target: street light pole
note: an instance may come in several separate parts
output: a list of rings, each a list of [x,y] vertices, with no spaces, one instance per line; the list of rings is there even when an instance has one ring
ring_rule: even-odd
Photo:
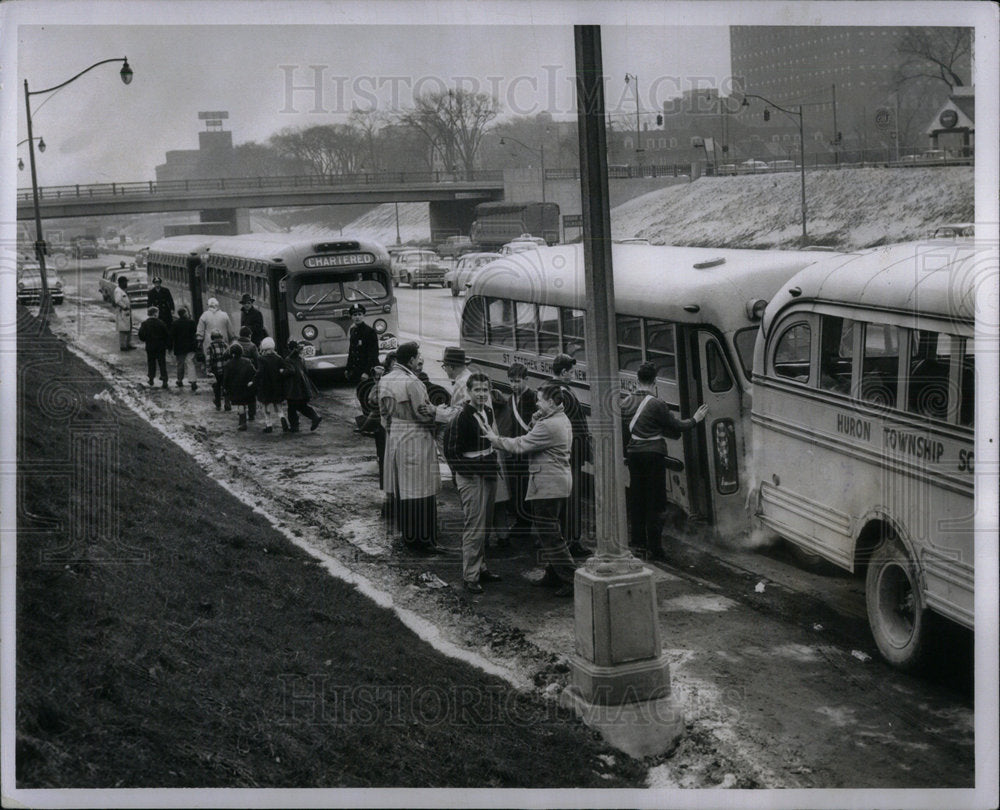
[[[540,157],[541,179],[541,194],[543,204],[546,200],[545,154],[544,149],[544,137],[539,148],[532,147],[517,139],[511,136],[502,136],[499,143],[501,146],[505,145],[506,140],[512,141],[526,149],[538,153]]]
[[[748,98],[756,98],[768,105],[788,115],[798,116],[800,164],[802,242],[803,246],[807,243],[807,211],[805,177],[804,141],[803,113],[801,104],[797,110],[786,109],[761,96],[747,93],[744,97],[741,106],[749,107]]]
[[[40,269],[41,285],[41,299],[39,307],[39,319],[42,323],[46,320],[51,304],[45,260],[46,247],[43,236],[40,211],[39,190],[37,179],[30,101],[31,96],[53,92],[71,83],[89,71],[101,65],[114,62],[123,62],[120,74],[123,84],[130,85],[134,73],[128,63],[127,57],[102,60],[93,64],[62,83],[42,90],[30,91],[27,79],[24,80],[25,107],[29,148],[29,158],[31,174],[35,228],[35,250]],[[45,151],[40,138],[39,150]]]
[[[640,116],[639,82],[637,76],[633,74],[625,73],[625,83],[628,84],[630,80],[634,80],[635,84],[636,112],[636,142],[637,164],[639,160],[638,153],[642,153],[641,143]]]

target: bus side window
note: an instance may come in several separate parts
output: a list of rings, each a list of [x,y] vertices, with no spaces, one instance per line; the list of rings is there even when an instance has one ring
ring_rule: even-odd
[[[559,353],[559,311],[557,307],[544,305],[538,305],[538,354],[553,356]]]
[[[970,427],[974,426],[974,413],[975,395],[974,391],[975,381],[975,363],[974,340],[966,339],[961,370],[961,380],[960,387],[961,397],[959,409],[959,424]]]
[[[536,351],[535,339],[536,319],[535,304],[528,302],[515,302],[515,316],[516,320],[515,331],[516,348],[535,355]]]
[[[646,360],[657,366],[657,378],[676,381],[677,377],[676,362],[676,348],[674,324],[670,322],[651,319],[645,319],[646,351]]]
[[[898,327],[879,324],[867,323],[864,328],[864,337],[860,396],[864,400],[883,407],[896,407],[897,399],[900,336]]]
[[[798,322],[785,329],[776,342],[772,362],[773,371],[776,376],[788,378],[801,382],[808,382],[810,377],[811,331],[809,324],[802,322]]]
[[[564,346],[563,351],[580,362],[586,362],[586,358],[584,310],[566,309],[563,312],[563,338]]]
[[[633,316],[616,315],[619,370],[636,371],[642,362],[642,348],[641,323],[639,317]]]
[[[923,330],[914,330],[911,339],[911,354],[908,371],[909,387],[907,402],[907,412],[942,420],[947,419],[948,409],[948,395],[950,336]]]
[[[825,315],[820,322],[821,340],[819,386],[821,389],[839,393],[849,393],[853,352],[853,322],[840,317]]]
[[[514,349],[514,302],[508,299],[488,298],[487,317],[490,343]]]
[[[462,313],[461,334],[463,339],[482,344],[486,342],[485,300],[480,296],[475,296],[468,299]]]

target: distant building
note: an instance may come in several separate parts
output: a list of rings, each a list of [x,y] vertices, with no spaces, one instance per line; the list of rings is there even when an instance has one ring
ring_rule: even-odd
[[[223,121],[228,118],[228,112],[223,111],[198,112],[199,120],[205,121],[206,130],[199,132],[199,148],[195,150],[173,150],[166,152],[166,162],[155,167],[157,181],[168,181],[236,177],[232,132],[223,129]]]
[[[948,95],[948,87],[941,82],[909,86],[899,97],[896,84],[898,71],[905,58],[897,50],[906,27],[795,26],[732,26],[730,30],[732,75],[744,92],[761,96],[791,110],[802,104],[806,153],[829,152],[835,149],[878,149],[897,142],[906,148],[924,145],[920,126]],[[752,98],[749,106],[740,110],[738,118],[761,148],[772,152],[798,145],[798,118],[772,110],[768,121],[764,121],[765,104]],[[971,63],[956,66],[971,78]]]

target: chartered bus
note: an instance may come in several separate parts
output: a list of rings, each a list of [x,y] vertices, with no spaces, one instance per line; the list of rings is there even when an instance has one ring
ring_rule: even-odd
[[[150,277],[160,276],[177,299],[177,291],[182,289],[191,301],[196,318],[213,296],[238,328],[240,321],[242,295],[250,294],[279,350],[283,352],[290,338],[303,344],[303,357],[309,371],[340,370],[346,366],[351,322],[348,310],[354,303],[362,304],[366,310],[365,321],[378,332],[380,355],[397,348],[398,337],[397,304],[392,284],[388,252],[378,243],[351,239],[321,240],[293,239],[283,234],[254,234],[235,236],[213,236],[201,234],[163,238],[148,248],[147,272]]]
[[[889,662],[903,668],[916,668],[928,651],[930,612],[973,628],[974,398],[976,351],[974,329],[974,280],[982,256],[972,244],[913,243],[824,258],[785,283],[766,309],[754,358],[752,505],[757,521],[800,548],[851,572],[865,571],[868,618],[879,650]]]
[[[667,499],[695,525],[726,537],[747,532],[745,458],[749,441],[750,383],[753,351],[763,310],[772,294],[801,268],[830,253],[807,251],[759,251],[616,244],[612,246],[621,388],[626,391],[636,388],[635,370],[647,360],[658,367],[657,392],[681,418],[690,416],[703,402],[709,405],[709,417],[701,426],[668,443],[670,456],[683,462],[683,470],[669,473]],[[562,352],[577,358],[572,385],[581,403],[590,408],[584,326],[586,303],[582,245],[551,246],[499,258],[475,274],[461,318],[461,345],[475,364],[492,378],[499,389],[508,391],[506,371],[514,361],[526,365],[533,388],[551,377],[552,359]]]

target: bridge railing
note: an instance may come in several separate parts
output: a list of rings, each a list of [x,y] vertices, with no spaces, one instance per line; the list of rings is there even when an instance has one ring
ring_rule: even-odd
[[[217,178],[186,180],[147,181],[39,187],[39,200],[105,199],[111,197],[147,196],[196,193],[214,194],[221,191],[248,192],[259,190],[288,190],[381,186],[397,186],[411,184],[455,184],[460,183],[503,182],[503,170],[478,170],[470,172],[419,171],[415,172],[370,172],[322,176],[314,175]],[[18,189],[18,202],[32,202],[32,189]]]

